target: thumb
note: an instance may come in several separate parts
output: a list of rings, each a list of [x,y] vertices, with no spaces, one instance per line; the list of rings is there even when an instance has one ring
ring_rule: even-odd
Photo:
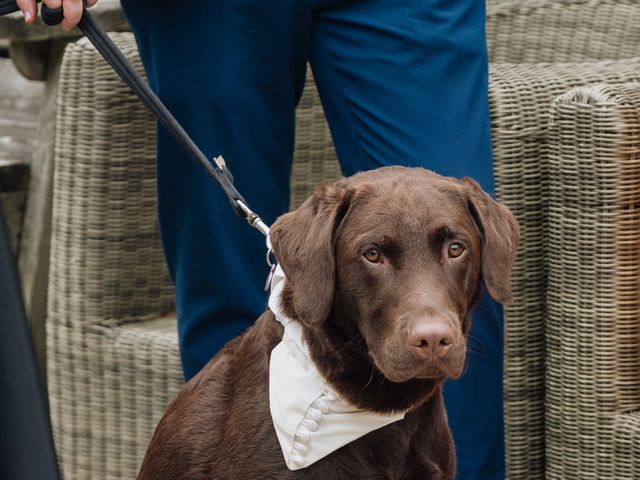
[[[24,16],[26,23],[31,24],[35,22],[37,17],[37,9],[35,0],[17,0],[16,3],[18,7],[22,12]]]

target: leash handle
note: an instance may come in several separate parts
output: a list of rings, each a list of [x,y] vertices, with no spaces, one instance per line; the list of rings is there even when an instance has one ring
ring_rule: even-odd
[[[57,25],[61,23],[64,17],[63,8],[51,9],[46,5],[41,6],[41,16],[44,23],[50,26]],[[16,0],[0,0],[0,17],[20,10],[17,4]],[[41,3],[42,0],[36,0],[36,3]],[[86,0],[83,0],[83,3],[86,7]]]
[[[47,5],[43,4],[40,12],[43,22],[49,26],[57,25],[61,23],[64,17],[63,9],[61,6],[57,9],[50,9]],[[83,0],[83,8],[87,7],[86,6],[86,0]]]
[[[53,26],[61,23],[64,17],[63,7],[52,9],[46,5],[42,5],[40,13],[43,21],[46,25]],[[16,0],[0,0],[0,16],[15,12],[19,10]],[[83,0],[83,4],[86,9],[86,0]],[[36,3],[39,3],[43,0],[36,0]]]

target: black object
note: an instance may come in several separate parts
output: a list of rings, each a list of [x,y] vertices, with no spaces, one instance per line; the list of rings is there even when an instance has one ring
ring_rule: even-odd
[[[44,393],[25,313],[21,291],[10,245],[7,228],[0,204],[0,479],[5,480],[58,480],[60,477],[52,438],[46,398]]]

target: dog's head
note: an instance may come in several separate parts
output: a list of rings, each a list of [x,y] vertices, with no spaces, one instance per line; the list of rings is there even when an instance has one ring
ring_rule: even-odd
[[[421,168],[389,167],[359,174],[321,187],[298,209],[279,218],[271,230],[272,245],[290,285],[284,307],[305,326],[314,360],[329,369],[330,380],[348,375],[348,368],[333,365],[327,358],[346,350],[352,350],[351,363],[368,362],[370,371],[378,370],[385,379],[397,384],[459,377],[463,370],[466,353],[466,336],[470,327],[470,311],[477,300],[483,283],[491,297],[502,304],[511,300],[510,277],[519,237],[518,223],[508,209],[492,200],[473,180],[446,178]]]

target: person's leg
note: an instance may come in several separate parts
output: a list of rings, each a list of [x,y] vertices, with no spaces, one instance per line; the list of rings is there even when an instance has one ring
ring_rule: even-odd
[[[473,177],[490,193],[494,189],[492,167],[485,32],[484,0],[363,0],[358,2],[334,0],[312,0],[314,11],[310,57],[312,66],[343,170],[347,176],[358,171],[393,164],[427,167],[443,175]],[[502,321],[500,309],[486,296],[474,313],[474,324],[471,334],[468,371],[460,380],[446,384],[445,395],[449,418],[457,448],[460,480],[494,480],[504,478],[504,458],[502,404]]]
[[[260,0],[190,0],[182,3],[148,0],[123,0],[123,6],[135,33],[151,86],[203,151],[210,157],[222,154],[235,178],[236,187],[268,224],[288,209],[290,168],[293,148],[295,107],[304,83],[307,54],[309,11],[307,4],[298,0],[267,2]],[[264,238],[235,215],[224,194],[161,127],[158,132],[158,189],[161,236],[169,268],[176,287],[176,300],[182,361],[186,379],[190,378],[227,342],[252,323],[265,308],[266,298],[262,289],[267,273]]]

